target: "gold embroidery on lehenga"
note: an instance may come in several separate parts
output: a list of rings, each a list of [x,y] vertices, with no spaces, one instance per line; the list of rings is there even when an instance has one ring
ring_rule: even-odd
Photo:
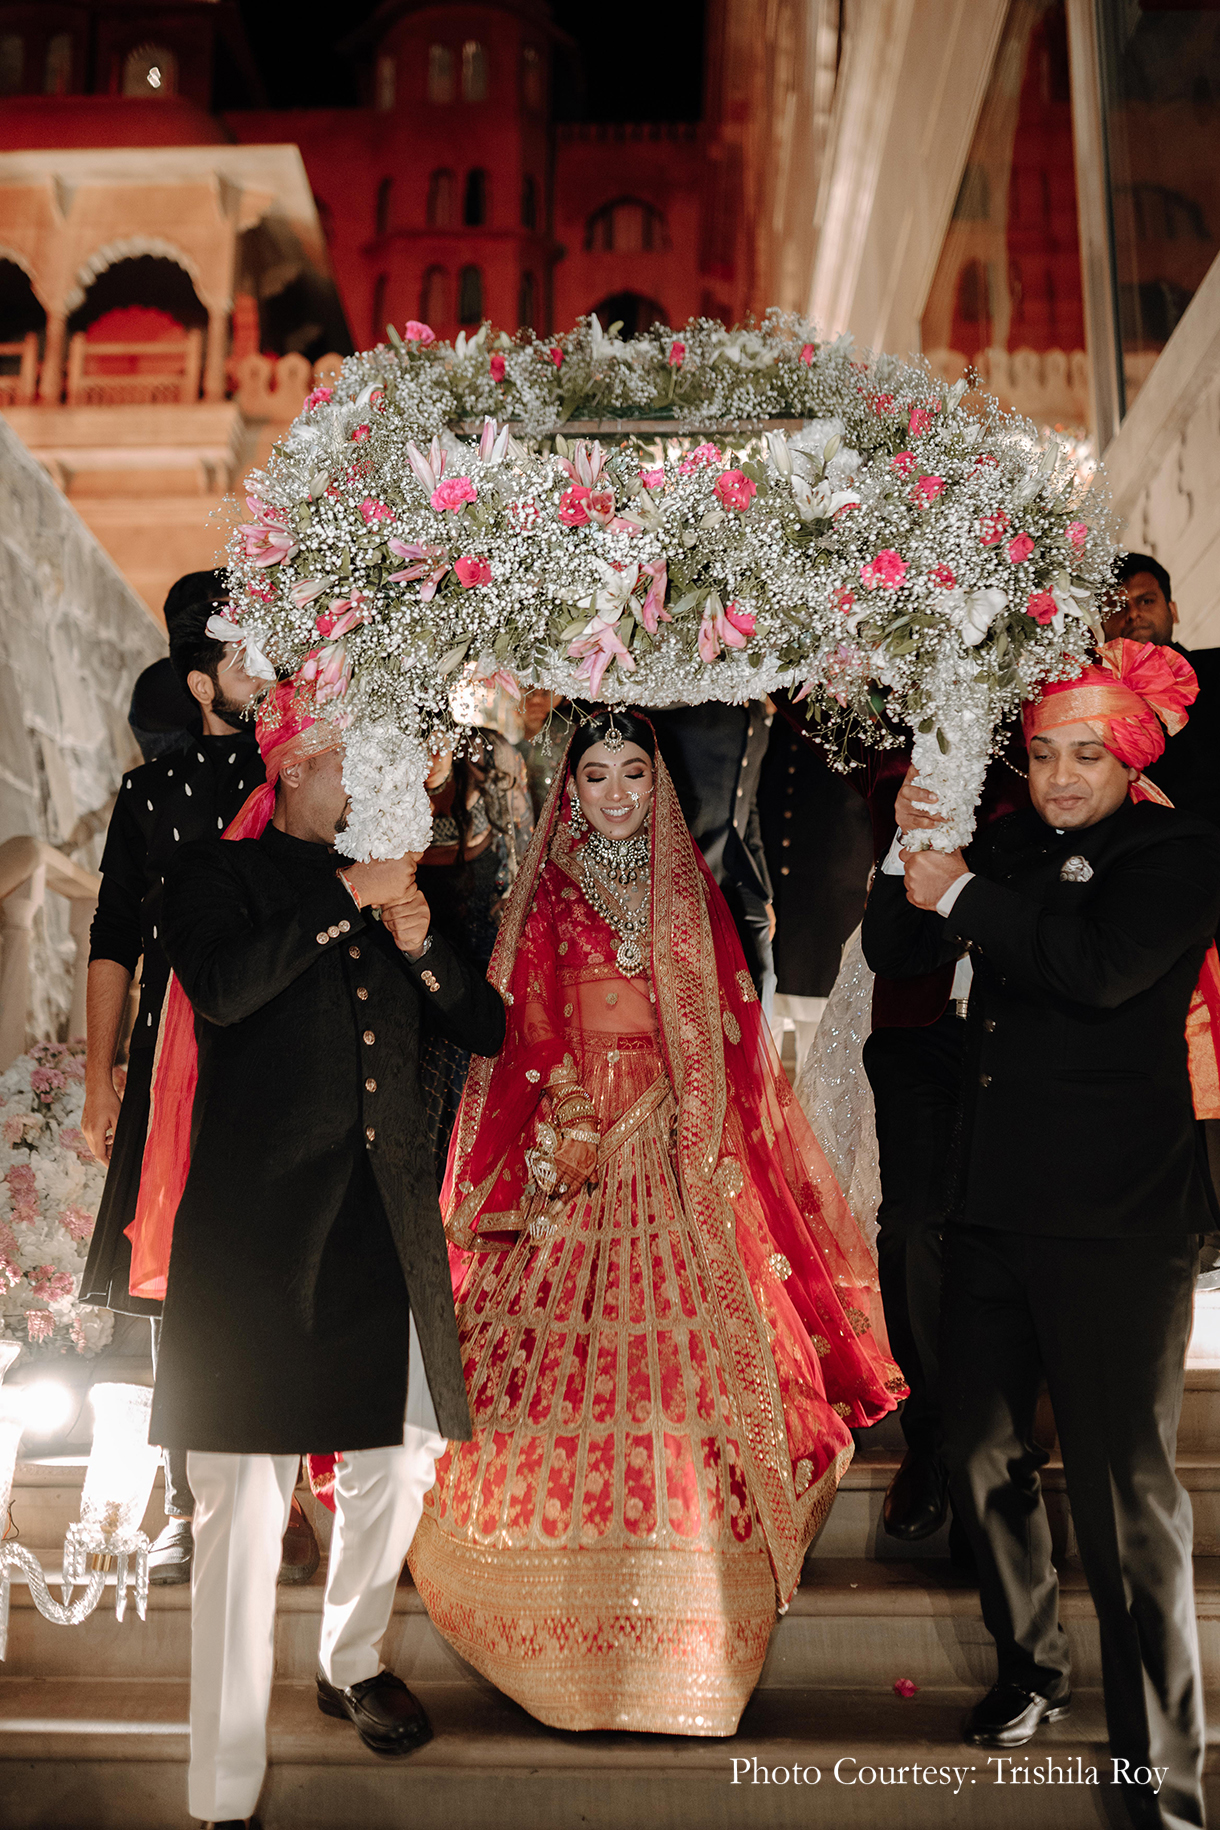
[[[727,1010],[722,1013],[722,1026],[726,1037],[731,1044],[735,1046],[741,1043],[741,1031],[738,1020]]]
[[[776,1252],[770,1255],[766,1262],[765,1268],[770,1275],[779,1281],[786,1281],[792,1274],[792,1265],[788,1258],[782,1253]]]
[[[740,1194],[744,1186],[744,1176],[740,1163],[732,1157],[726,1157],[721,1160],[712,1177],[712,1182],[718,1193],[728,1199],[732,1199]]]
[[[850,1307],[844,1307],[844,1315],[856,1336],[861,1336],[869,1332],[871,1328],[871,1322],[868,1316],[858,1308]]]
[[[743,1002],[748,1004],[757,1001],[757,995],[753,981],[747,970],[741,969],[736,974],[736,980]]]

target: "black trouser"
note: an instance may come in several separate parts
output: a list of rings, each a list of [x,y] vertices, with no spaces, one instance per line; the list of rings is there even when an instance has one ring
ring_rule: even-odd
[[[955,1514],[970,1535],[978,1570],[984,1620],[996,1643],[1000,1679],[1053,1698],[1068,1688],[1068,1645],[1058,1620],[1058,1586],[1039,1474],[1047,1455],[1033,1440],[1034,1411],[1044,1378],[1055,1414],[1076,1538],[1099,1621],[1106,1715],[1112,1754],[1131,1763],[1169,1769],[1158,1796],[1137,1787],[1127,1799],[1138,1824],[1202,1825],[1203,1696],[1193,1592],[1191,1505],[1174,1469],[1198,1244],[1198,1237],[1060,1238],[952,1225],[946,1229],[941,1348],[944,1436]]]
[[[951,1008],[934,1024],[918,1028],[875,1029],[864,1045],[863,1060],[874,1097],[882,1195],[877,1243],[881,1294],[891,1349],[911,1390],[900,1417],[908,1446],[918,1452],[939,1452],[940,1424],[937,1387],[944,1179],[950,1156],[959,1098],[965,1026]]]
[[[187,1475],[187,1452],[179,1450],[162,1449],[164,1477],[164,1509],[167,1516],[186,1518],[193,1517],[194,1501]],[[155,1380],[160,1343],[162,1317],[159,1313],[151,1318],[152,1345],[151,1349],[153,1369]]]

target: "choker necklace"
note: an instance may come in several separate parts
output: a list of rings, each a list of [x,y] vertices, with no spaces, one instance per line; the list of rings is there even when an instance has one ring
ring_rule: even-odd
[[[616,839],[592,829],[582,848],[582,856],[594,865],[597,874],[602,880],[615,885],[633,886],[648,874],[650,846],[647,819],[644,826],[629,838]]]
[[[587,901],[619,937],[615,963],[626,978],[638,977],[644,966],[643,943],[648,931],[651,897],[646,893],[636,910],[627,908],[621,890],[643,881],[647,889],[649,877],[649,842],[647,825],[629,839],[615,841],[593,830],[581,849],[582,884]]]

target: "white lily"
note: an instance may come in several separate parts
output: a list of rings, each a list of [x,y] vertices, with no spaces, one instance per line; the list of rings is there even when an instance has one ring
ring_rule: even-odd
[[[841,507],[859,504],[861,497],[852,490],[834,489],[830,480],[825,479],[814,485],[798,474],[793,474],[791,481],[792,492],[801,518],[806,521],[831,518]]]
[[[782,476],[792,476],[793,467],[787,439],[782,432],[768,431],[765,435],[765,441],[770,458],[776,469]]]
[[[250,632],[221,615],[213,615],[206,621],[205,632],[215,640],[238,643],[242,647],[244,655],[243,664],[246,672],[257,678],[269,681],[275,681],[275,671]]]
[[[502,461],[509,443],[510,435],[510,427],[507,423],[501,428],[497,428],[497,421],[488,415],[485,419],[479,445],[479,456],[488,467],[498,466]]]
[[[577,608],[588,611],[591,616],[608,625],[617,622],[625,610],[640,575],[640,566],[634,563],[620,571],[599,559],[595,562],[602,581],[591,594],[575,599]]]
[[[958,624],[963,640],[967,646],[976,646],[980,644],[1008,603],[1008,593],[995,587],[986,587],[967,593],[959,588],[945,594],[942,601],[944,607]]]
[[[589,319],[591,350],[594,359],[622,359],[630,355],[629,346],[618,339],[606,337],[599,319],[594,312]]]

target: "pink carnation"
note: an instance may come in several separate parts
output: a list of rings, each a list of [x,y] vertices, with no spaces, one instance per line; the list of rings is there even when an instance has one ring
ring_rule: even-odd
[[[953,589],[957,584],[956,576],[951,567],[942,563],[934,566],[930,569],[929,576],[935,584],[944,589]]]
[[[87,1164],[95,1161],[93,1154],[79,1127],[61,1127],[59,1134],[59,1141],[76,1155],[79,1160]]]
[[[800,361],[807,366],[812,364],[815,358],[816,352],[816,346],[812,343],[807,343],[802,346],[800,354]]]
[[[1006,550],[1009,561],[1014,565],[1021,564],[1030,557],[1034,550],[1034,540],[1030,534],[1023,532],[1012,538],[1008,543]]]
[[[999,543],[1010,523],[1009,516],[1004,511],[1000,510],[982,515],[979,519],[979,538],[982,545],[993,546]]]
[[[568,488],[561,496],[558,511],[558,517],[563,524],[572,527],[586,526],[590,518],[588,505],[592,492],[586,485],[576,484]]]
[[[307,396],[303,404],[303,411],[309,411],[321,405],[326,404],[333,398],[334,387],[326,385],[321,385],[313,389]]]
[[[54,1331],[54,1318],[49,1310],[29,1309],[26,1314],[28,1339],[30,1343],[35,1344],[50,1337]]]
[[[665,472],[663,467],[656,467],[648,469],[641,468],[639,473],[641,481],[647,489],[655,489],[663,486],[665,481]]]
[[[904,477],[908,476],[915,469],[917,462],[914,454],[908,450],[902,450],[896,454],[892,461],[890,467]]]
[[[20,1143],[24,1132],[26,1121],[25,1116],[14,1116],[5,1119],[0,1127],[0,1136],[5,1144],[11,1147]]]
[[[914,1697],[917,1693],[919,1687],[909,1678],[900,1678],[894,1682],[893,1689],[896,1694],[907,1699]]]
[[[90,1238],[94,1229],[95,1216],[79,1206],[71,1205],[64,1209],[59,1218],[60,1225],[74,1240],[84,1241]]]
[[[435,334],[428,324],[415,320],[409,320],[406,325],[404,331],[404,338],[410,342],[418,342],[425,346],[435,341]]]
[[[725,508],[745,512],[757,491],[757,485],[739,469],[730,469],[723,472],[717,479],[714,486],[714,493]]]
[[[862,565],[860,569],[862,581],[871,589],[883,589],[895,590],[902,584],[907,568],[906,563],[894,549],[882,549],[873,560]]]
[[[491,583],[493,573],[487,560],[480,557],[464,556],[456,561],[454,568],[456,574],[463,587],[467,589]]]
[[[894,398],[892,394],[883,393],[874,396],[870,404],[873,412],[879,415],[888,415],[894,412]]]
[[[845,615],[851,614],[856,602],[855,594],[846,587],[841,587],[835,598],[835,607]]]
[[[1065,530],[1065,536],[1078,553],[1082,552],[1086,544],[1089,530],[1087,524],[1079,519],[1068,524]]]
[[[564,352],[562,347],[556,345],[551,347],[549,351],[550,358],[557,368],[561,367],[564,359]]]
[[[359,511],[365,521],[366,525],[371,526],[380,521],[393,519],[393,510],[385,503],[371,498],[367,498],[359,504]]]
[[[34,1294],[48,1301],[62,1300],[73,1295],[73,1278],[68,1273],[56,1271],[54,1265],[44,1264],[33,1269],[29,1275]]]
[[[352,432],[350,436],[350,442],[362,442],[368,439],[371,435],[371,427],[366,423],[356,427]]]
[[[385,391],[379,387],[373,389],[369,397],[369,405],[376,411],[381,412],[385,411]]]
[[[686,347],[683,342],[676,340],[671,343],[668,358],[668,365],[675,368],[682,365],[686,352]]]
[[[457,514],[467,502],[477,501],[477,492],[469,477],[463,476],[453,476],[444,479],[437,485],[430,498],[432,508],[439,511],[449,510]]]
[[[944,482],[940,476],[929,474],[920,478],[911,491],[911,498],[916,507],[927,507],[934,503],[943,492]]]
[[[1031,595],[1027,602],[1026,613],[1040,624],[1045,625],[1051,623],[1057,613],[1058,607],[1052,594],[1046,590]]]
[[[0,1295],[16,1287],[22,1280],[22,1272],[15,1260],[6,1253],[0,1249]]]
[[[503,355],[498,353],[490,357],[489,368],[492,379],[498,384],[503,382],[506,370],[506,363]]]
[[[932,423],[933,413],[929,408],[916,407],[911,410],[908,422],[908,431],[913,438],[917,438],[925,434],[929,429]]]
[[[6,1179],[9,1187],[13,1223],[32,1224],[38,1219],[39,1205],[36,1183],[33,1168],[28,1164],[16,1164],[7,1171]]]

